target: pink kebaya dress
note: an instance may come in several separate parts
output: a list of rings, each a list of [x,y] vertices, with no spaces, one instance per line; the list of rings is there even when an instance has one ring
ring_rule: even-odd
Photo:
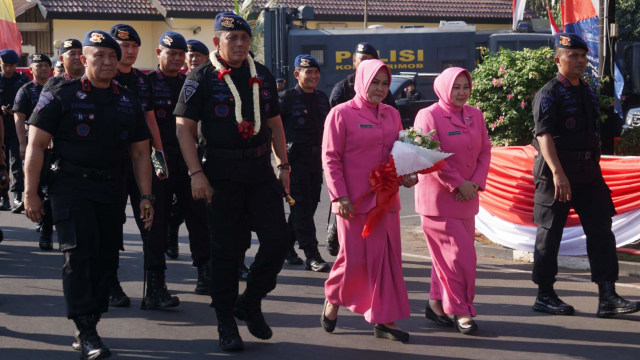
[[[368,60],[362,62],[357,69],[355,80],[355,98],[332,109],[327,118],[323,139],[323,165],[333,211],[337,213],[336,199],[347,196],[356,205],[353,218],[347,219],[337,216],[338,239],[340,244],[340,250],[325,285],[325,295],[330,303],[345,307],[356,313],[363,314],[366,321],[380,324],[389,323],[409,316],[410,312],[407,292],[402,273],[401,247],[399,214],[400,206],[398,197],[390,210],[366,238],[361,237],[368,213],[376,204],[375,194],[370,193],[368,177],[371,170],[388,161],[393,144],[402,128],[399,113],[393,107],[383,104],[374,104],[368,101],[366,93],[374,77],[381,69],[391,75],[387,66],[379,60]]]
[[[471,75],[463,68],[449,68],[435,79],[434,88],[439,98],[439,102],[418,112],[413,128],[419,128],[426,133],[433,129],[437,130],[434,138],[440,141],[440,146],[443,152],[454,153],[446,160],[446,166],[439,171],[419,176],[419,180],[415,193],[415,209],[421,215],[422,225],[432,259],[430,299],[442,301],[444,312],[448,314],[476,316],[473,300],[475,295],[476,255],[474,244],[475,226],[475,216],[479,208],[478,196],[468,201],[455,201],[457,187],[467,180],[475,182],[482,190],[485,186],[489,168],[491,147],[482,113],[479,109],[468,105],[456,107],[450,99],[454,82],[459,75],[466,75],[471,86]]]

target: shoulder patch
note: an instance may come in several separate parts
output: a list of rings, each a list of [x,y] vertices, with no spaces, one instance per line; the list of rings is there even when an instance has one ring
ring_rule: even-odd
[[[52,101],[54,97],[52,93],[49,91],[43,91],[40,95],[38,102],[33,111],[35,113],[40,113],[38,112]]]
[[[196,90],[199,85],[200,84],[196,81],[188,79],[189,80],[186,80],[183,86],[184,94],[184,99],[185,103],[189,101],[189,100],[196,91]]]
[[[555,97],[551,94],[543,94],[542,93],[541,98],[540,106],[542,113],[547,113],[547,112],[555,102]]]

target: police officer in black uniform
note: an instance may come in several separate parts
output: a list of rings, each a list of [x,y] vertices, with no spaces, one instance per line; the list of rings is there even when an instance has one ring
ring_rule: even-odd
[[[186,40],[178,33],[169,30],[160,36],[157,52],[160,67],[155,71],[147,75],[151,83],[151,89],[154,109],[166,158],[166,162],[170,176],[165,180],[154,179],[153,191],[156,196],[156,220],[158,224],[157,230],[153,227],[150,236],[155,246],[160,246],[162,258],[162,263],[166,263],[164,256],[168,239],[168,227],[170,207],[174,194],[183,213],[189,234],[189,242],[193,264],[198,270],[198,280],[195,290],[196,294],[208,294],[210,289],[207,285],[209,250],[208,230],[206,216],[206,203],[202,200],[195,200],[191,195],[191,184],[176,135],[176,122],[173,113],[185,80],[185,75],[179,72],[185,61],[185,54],[187,50]],[[165,267],[151,271],[148,281],[151,285],[155,281],[164,286],[164,272]],[[162,279],[157,280],[152,276],[158,276]],[[147,290],[153,291],[154,287]]]
[[[118,69],[114,80],[137,96],[141,102],[144,109],[148,127],[152,135],[152,156],[164,159],[162,144],[158,127],[151,104],[151,92],[149,82],[144,74],[133,66],[136,61],[141,43],[140,37],[134,28],[126,24],[116,24],[109,29],[111,35],[121,47],[122,57],[118,65]],[[128,199],[130,199],[135,220],[142,236],[143,242],[147,241],[147,233],[141,220],[139,210],[137,206],[140,200],[140,194],[135,179],[131,163],[123,160],[125,175],[123,179],[123,190],[121,202],[123,217],[123,225],[126,221],[125,211]],[[130,299],[123,291],[116,273],[116,278],[110,291],[109,300],[110,306],[119,307],[126,307],[130,306]],[[149,259],[152,247],[148,245],[142,245],[146,264],[153,264],[153,260]],[[167,176],[166,168],[156,169],[156,175],[159,179],[163,179]],[[125,152],[122,158],[127,159],[130,155]],[[161,253],[155,256],[163,257]]]
[[[14,206],[12,212],[17,213],[21,212],[24,208],[22,197],[24,189],[24,177],[22,161],[19,149],[19,142],[15,128],[12,106],[14,103],[17,92],[27,81],[15,71],[19,56],[14,50],[8,49],[0,50],[0,67],[2,74],[0,74],[0,105],[4,129],[5,131],[4,136],[5,156],[11,175],[11,181],[9,189],[13,194]],[[1,210],[8,210],[11,208],[7,190],[1,195],[2,199],[0,206]]]
[[[50,77],[51,61],[48,56],[40,53],[35,53],[29,56],[30,69],[33,76],[33,80],[28,82],[19,89],[13,107],[15,127],[20,146],[20,158],[24,159],[27,143],[25,128],[25,122],[31,115],[38,101],[41,92]],[[43,250],[53,250],[52,236],[53,228],[49,200],[45,197],[46,187],[41,187],[41,195],[45,209],[45,214],[42,221],[38,224],[37,228],[40,232],[39,248]]]
[[[304,54],[296,57],[294,63],[295,68],[294,75],[298,82],[294,88],[287,90],[281,100],[283,111],[282,119],[287,141],[287,154],[291,168],[291,195],[295,200],[295,204],[290,207],[290,215],[288,221],[291,232],[291,246],[286,257],[286,261],[291,264],[298,264],[303,263],[293,248],[296,239],[306,258],[305,265],[306,269],[318,272],[328,272],[330,267],[321,256],[318,250],[314,217],[320,198],[322,181],[321,147],[324,121],[330,109],[329,100],[325,93],[316,89],[320,79],[320,67],[316,60],[310,55]]]
[[[350,100],[355,96],[354,84],[355,78],[355,71],[360,63],[365,60],[374,59],[379,59],[377,51],[372,45],[366,42],[360,42],[357,46],[352,59],[354,72],[345,79],[335,84],[330,95],[330,105],[332,107]],[[387,93],[387,96],[383,99],[383,103],[397,108],[395,101],[391,93]]]
[[[533,172],[536,191],[534,198],[534,221],[538,225],[537,230],[532,279],[538,286],[538,294],[532,310],[559,315],[572,315],[575,309],[561,300],[552,288],[558,271],[557,258],[564,226],[572,206],[579,216],[586,236],[587,248],[591,271],[591,280],[598,284],[599,294],[598,317],[609,317],[619,314],[640,311],[640,303],[627,301],[616,293],[614,284],[618,277],[618,264],[615,238],[612,232],[612,216],[616,213],[609,189],[605,182],[599,165],[600,153],[600,134],[599,105],[597,95],[581,78],[587,66],[588,47],[585,41],[575,34],[561,33],[555,35],[555,52],[554,61],[558,68],[558,75],[546,84],[537,92],[533,103],[535,126],[534,144],[540,152],[535,158]]]
[[[179,103],[175,110],[178,124],[178,139],[191,177],[193,198],[210,200],[208,217],[211,243],[212,305],[216,310],[221,349],[225,351],[240,351],[243,346],[234,317],[245,321],[251,334],[261,339],[271,339],[272,333],[262,314],[261,299],[276,286],[277,275],[281,269],[287,248],[287,230],[282,197],[284,192],[289,190],[289,178],[285,139],[280,116],[280,110],[274,78],[264,66],[254,62],[249,53],[251,29],[244,19],[234,13],[224,12],[215,17],[213,42],[217,52],[208,62],[190,74],[182,90]],[[257,233],[260,246],[253,263],[244,293],[238,297],[238,253],[245,251],[245,244],[237,239],[248,228]],[[202,133],[206,142],[205,155],[207,160],[202,167],[196,151],[197,121],[202,122]],[[276,179],[271,163],[270,144],[276,160],[280,181]]]
[[[62,43],[59,49],[59,60],[62,62],[66,72],[61,76],[67,80],[79,78],[84,74],[85,68],[80,59],[82,52],[82,44],[79,40],[70,38],[62,42]]]
[[[73,347],[81,352],[81,359],[102,359],[110,356],[110,351],[102,342],[95,328],[102,313],[108,311],[108,294],[118,262],[118,253],[122,240],[122,209],[119,202],[121,190],[122,154],[128,146],[142,196],[139,206],[145,217],[145,227],[150,227],[153,220],[153,208],[151,202],[151,170],[149,147],[149,134],[141,104],[133,94],[113,81],[121,54],[120,47],[107,32],[92,29],[84,37],[82,62],[86,67],[86,73],[82,78],[62,82],[42,92],[38,103],[29,121],[30,131],[26,157],[26,181],[25,208],[27,216],[34,221],[40,221],[44,210],[37,190],[43,164],[43,153],[52,138],[57,158],[54,174],[49,187],[53,217],[64,256],[63,275],[63,287],[67,308],[67,317],[73,320],[78,330]]]

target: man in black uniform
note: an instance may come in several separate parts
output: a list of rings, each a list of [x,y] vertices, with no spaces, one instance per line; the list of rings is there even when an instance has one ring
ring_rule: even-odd
[[[533,172],[536,191],[534,198],[534,222],[538,225],[537,230],[532,279],[538,286],[538,294],[532,310],[559,315],[570,315],[574,313],[574,308],[560,300],[553,288],[558,270],[557,257],[564,227],[570,208],[574,208],[580,218],[586,238],[592,281],[598,284],[599,294],[598,317],[609,317],[619,314],[640,311],[640,303],[627,301],[616,293],[614,284],[618,277],[618,264],[615,237],[611,230],[612,224],[611,218],[616,212],[610,195],[610,191],[603,178],[599,164],[600,154],[600,136],[599,105],[597,96],[581,78],[586,69],[588,47],[585,41],[575,34],[560,33],[555,35],[555,52],[554,61],[558,68],[558,75],[542,87],[535,96],[533,104],[535,127],[534,143],[540,152],[535,159]]]
[[[15,127],[20,146],[20,158],[24,159],[27,143],[25,128],[25,122],[31,115],[38,101],[41,92],[50,77],[51,61],[45,54],[35,53],[29,57],[30,69],[33,76],[33,80],[28,82],[20,88],[17,94],[13,108],[14,115]],[[41,194],[45,209],[45,215],[42,222],[37,225],[40,232],[39,248],[43,250],[53,250],[52,236],[53,228],[50,207],[50,202],[45,196],[45,188],[41,187]]]
[[[203,43],[195,39],[188,39],[187,42],[187,47],[186,60],[188,69],[187,74],[189,74],[202,64],[209,60],[209,50],[207,46]]]
[[[345,79],[335,84],[330,95],[330,103],[331,107],[335,107],[337,105],[352,99],[355,95],[354,85],[355,77],[355,71],[360,63],[365,60],[374,59],[379,59],[377,51],[372,45],[366,42],[360,42],[357,46],[352,59],[354,72]],[[397,108],[395,101],[391,93],[389,91],[383,101],[383,103]]]
[[[80,78],[84,73],[85,69],[80,59],[82,52],[82,44],[79,40],[70,38],[62,42],[59,51],[59,59],[63,64],[66,72],[62,75],[65,80]]]
[[[190,74],[181,92],[179,103],[175,110],[178,124],[178,136],[183,154],[188,166],[194,199],[206,199],[210,202],[208,214],[211,244],[212,306],[216,308],[220,348],[225,351],[240,351],[243,346],[234,317],[245,321],[251,334],[261,339],[271,339],[272,333],[262,314],[261,301],[276,285],[277,275],[281,269],[287,248],[287,230],[282,197],[284,192],[289,190],[289,168],[277,94],[274,78],[264,66],[254,62],[249,53],[251,29],[244,19],[233,13],[218,13],[215,19],[213,43],[217,51],[210,61]],[[245,243],[239,240],[248,227],[257,233],[260,246],[251,268],[245,292],[238,297],[238,253],[245,251]],[[198,120],[202,122],[202,134],[206,142],[205,155],[207,160],[202,167],[196,149]],[[270,144],[276,159],[280,182],[276,178],[271,163]]]
[[[276,84],[278,93],[278,97],[281,98],[283,97],[287,90],[286,87],[286,80],[283,78],[277,78],[276,80]]]
[[[22,161],[20,155],[18,138],[15,129],[12,107],[14,103],[16,94],[20,88],[26,81],[15,70],[19,57],[17,53],[10,49],[5,49],[0,52],[0,67],[2,74],[0,74],[0,105],[5,133],[4,134],[5,156],[11,175],[11,181],[9,189],[13,194],[14,206],[12,212],[19,213],[25,208],[22,199],[24,188],[24,177]],[[1,210],[8,210],[11,208],[7,190],[1,195],[2,199],[0,206]]]
[[[116,24],[110,28],[110,33],[120,46],[122,54],[114,80],[137,96],[142,104],[145,114],[148,127],[152,135],[152,153],[155,157],[164,159],[159,130],[151,104],[151,92],[149,82],[144,74],[133,66],[137,58],[141,41],[135,29],[125,24]],[[130,199],[135,219],[144,243],[147,239],[147,233],[141,220],[137,205],[140,200],[140,194],[135,181],[133,170],[130,162],[123,160],[125,176],[123,178],[123,191],[121,202],[123,218],[121,222],[126,223],[125,211],[128,198]],[[128,307],[131,299],[124,293],[116,273],[116,277],[110,292],[109,300],[110,306],[119,307]],[[154,248],[147,244],[143,244],[143,251],[145,258],[145,264],[154,264],[153,259],[158,257],[163,258],[163,253],[151,254]],[[166,169],[156,169],[156,176],[162,180],[166,175]],[[122,153],[124,159],[129,158],[129,153]]]
[[[328,272],[330,267],[319,254],[314,217],[319,201],[322,184],[322,174],[321,151],[322,137],[325,119],[330,109],[329,101],[325,93],[316,89],[320,79],[320,71],[319,64],[312,56],[304,54],[296,57],[294,63],[295,68],[294,75],[298,82],[294,88],[287,90],[281,100],[283,111],[283,124],[287,141],[287,153],[291,168],[291,195],[296,200],[295,205],[291,206],[289,220],[291,246],[286,257],[286,261],[291,264],[302,264],[293,247],[296,239],[306,258],[305,265],[306,269],[318,272]]]
[[[53,215],[65,261],[63,267],[63,289],[67,306],[67,317],[73,320],[78,330],[73,347],[81,352],[81,359],[102,359],[110,356],[110,351],[102,342],[95,328],[102,313],[108,311],[108,295],[118,263],[118,253],[122,240],[122,211],[119,201],[121,190],[122,154],[128,146],[142,196],[139,204],[147,229],[152,225],[153,209],[151,202],[151,165],[149,159],[149,135],[141,104],[134,95],[113,81],[121,54],[119,45],[105,31],[91,30],[84,37],[82,62],[86,67],[86,74],[82,78],[63,82],[42,91],[39,101],[29,121],[30,129],[26,158],[26,181],[25,208],[27,217],[34,221],[40,221],[44,210],[38,193],[38,185],[43,165],[43,153],[52,138],[57,158],[55,169],[49,188]]]
[[[198,270],[198,281],[195,290],[196,294],[209,294],[207,283],[208,273],[209,245],[206,215],[206,203],[202,200],[195,200],[191,195],[191,184],[186,165],[181,152],[176,134],[176,121],[173,112],[176,105],[186,76],[179,72],[185,61],[185,54],[187,50],[186,41],[182,35],[169,30],[160,36],[157,52],[159,63],[159,69],[147,75],[151,85],[153,105],[166,158],[166,163],[171,175],[168,179],[160,181],[154,178],[153,191],[156,196],[156,216],[157,228],[152,229],[150,236],[155,246],[161,246],[162,262],[166,263],[164,256],[168,240],[168,227],[170,207],[174,194],[184,216],[189,235],[189,242],[193,264]],[[164,272],[166,265],[151,272],[161,277],[161,283],[164,287]],[[149,282],[155,279],[150,277]]]

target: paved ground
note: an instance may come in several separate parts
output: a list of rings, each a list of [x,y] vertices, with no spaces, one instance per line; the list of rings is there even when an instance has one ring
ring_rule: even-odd
[[[638,359],[640,352],[640,314],[622,316],[620,320],[596,318],[597,292],[585,271],[564,269],[557,288],[563,299],[576,307],[576,316],[556,317],[530,311],[536,291],[530,280],[530,264],[485,257],[479,257],[476,301],[480,331],[477,337],[464,336],[451,329],[439,328],[424,318],[424,307],[427,297],[430,260],[417,228],[418,218],[414,216],[410,189],[401,193],[404,209],[402,215],[403,231],[404,273],[410,297],[411,317],[397,323],[412,334],[410,344],[404,344],[373,338],[372,326],[359,316],[342,309],[335,334],[327,334],[320,328],[319,320],[323,299],[323,282],[327,275],[305,271],[302,267],[285,265],[280,275],[277,289],[266,298],[263,304],[266,319],[274,329],[274,337],[268,341],[253,339],[242,322],[239,330],[245,342],[245,352],[238,354],[228,354],[218,351],[214,312],[207,297],[194,295],[196,272],[190,263],[185,229],[181,229],[180,248],[182,253],[178,260],[168,262],[167,280],[170,291],[180,297],[182,304],[173,311],[143,311],[139,309],[142,290],[141,246],[131,218],[127,224],[125,238],[126,251],[121,254],[121,278],[125,290],[134,300],[130,308],[109,310],[99,325],[99,331],[117,359],[210,359],[214,358],[267,359],[523,359]],[[24,216],[0,211],[0,227],[5,231],[5,241],[0,244],[0,359],[71,359],[78,356],[70,347],[74,330],[72,322],[66,319],[60,281],[62,258],[58,252],[42,252],[37,245],[38,235]],[[640,278],[623,277],[618,288],[620,294],[640,301]],[[317,214],[317,225],[326,222],[327,205],[323,203]],[[257,243],[255,239],[246,262],[255,254]],[[319,226],[318,235],[324,234],[323,227]]]

